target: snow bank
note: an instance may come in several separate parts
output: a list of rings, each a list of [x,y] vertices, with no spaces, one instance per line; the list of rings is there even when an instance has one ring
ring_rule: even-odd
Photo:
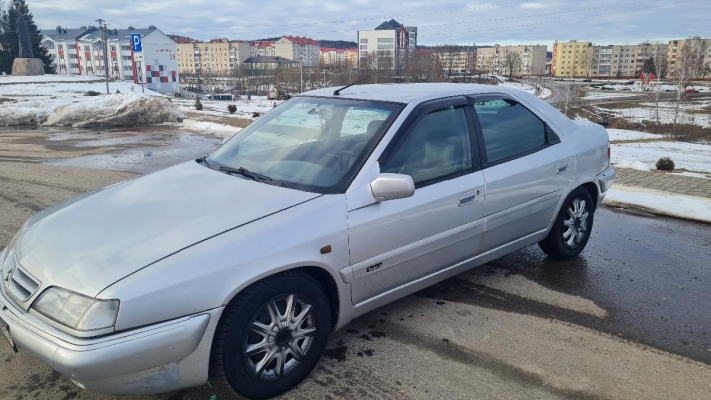
[[[93,97],[87,100],[65,105],[59,106],[43,125],[53,126],[71,126],[85,128],[135,126],[140,126],[158,124],[166,122],[176,122],[184,116],[174,104],[167,98],[151,96],[133,93],[127,93]]]
[[[0,104],[0,125],[8,126],[23,125],[39,125],[45,122],[49,117],[50,113],[48,110],[44,109],[41,103],[34,101],[26,101],[28,102],[16,103],[4,103]]]
[[[183,121],[182,128],[198,133],[209,134],[227,139],[231,137],[243,129],[242,128],[221,124],[187,119]]]
[[[685,195],[673,194],[647,189],[629,187],[615,184],[608,192],[603,203],[609,206],[629,207],[642,210],[656,214],[671,216],[711,223],[711,199]]]

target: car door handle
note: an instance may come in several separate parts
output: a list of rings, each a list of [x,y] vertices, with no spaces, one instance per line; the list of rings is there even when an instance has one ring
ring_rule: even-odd
[[[480,196],[481,192],[480,189],[476,189],[469,191],[462,194],[459,199],[459,205],[460,207],[468,205],[473,203],[477,201]]]
[[[568,162],[563,162],[558,165],[557,172],[559,174],[566,172],[568,168]]]

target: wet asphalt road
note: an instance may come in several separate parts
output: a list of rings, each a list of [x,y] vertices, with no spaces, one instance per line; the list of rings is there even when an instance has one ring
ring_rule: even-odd
[[[626,338],[706,363],[711,364],[711,235],[711,225],[670,218],[654,217],[642,214],[603,207],[595,216],[595,224],[591,239],[581,257],[563,262],[549,259],[535,246],[512,253],[482,267],[481,274],[492,268],[504,269],[512,274],[518,274],[551,290],[591,300],[606,311],[608,316],[603,318],[545,305],[483,287],[478,295],[472,296],[471,290],[463,290],[459,279],[455,278],[425,290],[418,295],[454,301],[460,301],[501,310],[554,318]]]
[[[312,376],[285,398],[591,398],[708,398],[711,391],[711,252],[711,225],[612,209],[605,207],[597,212],[593,234],[581,257],[563,262],[551,261],[534,245],[364,315],[331,336],[324,358]],[[122,140],[120,132],[61,131],[21,133],[0,130],[0,246],[4,246],[20,224],[35,211],[82,192],[133,176],[119,171],[146,172],[207,153],[222,140],[161,130],[134,133],[134,140]],[[41,398],[113,399],[77,389],[68,380],[23,353],[13,354],[5,344],[0,342],[0,399]],[[208,385],[185,391],[139,399],[191,399],[232,398],[228,389]],[[91,167],[95,169],[69,168],[65,166]]]

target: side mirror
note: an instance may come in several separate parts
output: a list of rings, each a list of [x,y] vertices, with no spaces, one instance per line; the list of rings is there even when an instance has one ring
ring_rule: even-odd
[[[377,201],[384,201],[411,197],[415,191],[415,186],[411,176],[402,174],[382,173],[370,184],[372,193]]]

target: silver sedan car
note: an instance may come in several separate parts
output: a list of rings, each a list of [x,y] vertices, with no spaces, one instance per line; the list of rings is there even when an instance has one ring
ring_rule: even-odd
[[[290,389],[306,378],[321,356],[330,334],[361,314],[518,249],[537,243],[551,258],[574,258],[584,249],[592,231],[594,213],[616,176],[610,167],[608,135],[602,126],[572,121],[550,106],[525,92],[494,86],[450,84],[406,84],[402,85],[368,85],[311,91],[283,103],[234,136],[212,155],[88,193],[38,213],[27,221],[0,255],[0,330],[12,347],[36,357],[83,388],[109,394],[140,394],[165,392],[205,384],[209,374],[245,397],[260,398],[275,396]]]

